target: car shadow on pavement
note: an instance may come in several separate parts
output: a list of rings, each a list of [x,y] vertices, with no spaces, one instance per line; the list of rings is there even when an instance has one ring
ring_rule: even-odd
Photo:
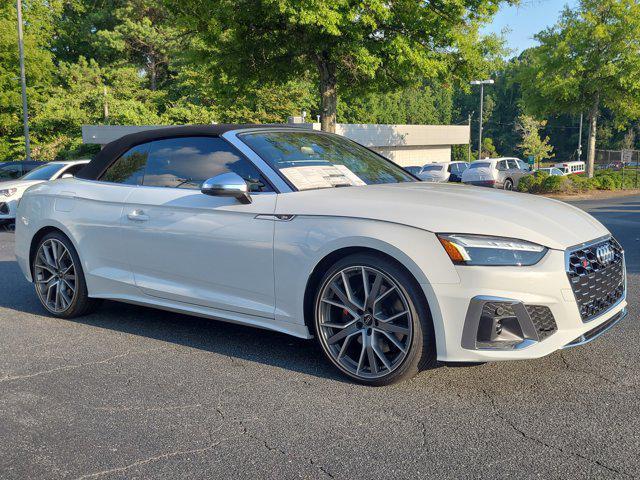
[[[326,362],[320,349],[313,340],[304,340],[280,333],[219,321],[115,302],[105,301],[95,313],[83,317],[65,321],[139,336],[232,357],[277,367],[319,377],[345,382],[347,380]],[[25,280],[15,261],[0,261],[0,278],[5,285],[5,293],[0,296],[0,308],[46,317],[46,313],[39,303],[31,284]]]

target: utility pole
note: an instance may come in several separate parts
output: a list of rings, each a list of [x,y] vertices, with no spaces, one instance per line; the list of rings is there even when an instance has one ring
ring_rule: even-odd
[[[26,80],[25,70],[24,51],[23,26],[22,13],[22,4],[21,0],[17,0],[16,9],[17,7],[18,31],[18,38],[21,84],[22,92],[23,114],[23,121],[25,141],[26,160],[31,161],[30,137],[29,132],[27,103]]]
[[[470,137],[469,135],[468,150],[468,163],[471,163],[471,130],[472,116],[474,112],[470,112],[468,116],[468,122]]]
[[[484,85],[494,84],[494,80],[490,79],[486,80],[477,80],[469,82],[472,85],[480,85],[480,101],[479,124],[479,128],[478,151],[478,160],[482,159],[481,158],[482,150],[482,144],[483,122],[483,103],[484,89]]]
[[[578,156],[578,161],[581,161],[582,149],[582,141],[583,121],[583,113],[580,114],[579,133],[578,148],[577,152]]]

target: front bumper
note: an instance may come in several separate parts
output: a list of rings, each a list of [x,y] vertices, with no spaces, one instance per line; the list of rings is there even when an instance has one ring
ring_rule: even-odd
[[[14,221],[16,217],[17,200],[9,198],[2,197],[0,200],[0,222]]]
[[[481,187],[498,188],[502,185],[500,184],[494,180],[479,180],[477,181],[469,181],[463,182],[468,185]]]
[[[441,325],[436,327],[438,347],[438,360],[445,361],[480,362],[540,358],[575,343],[577,339],[590,340],[595,329],[615,319],[622,320],[627,305],[626,296],[602,314],[584,323],[565,269],[565,252],[550,249],[544,259],[533,267],[456,267],[461,283],[454,285],[431,285],[430,289],[425,288],[435,322]],[[465,330],[472,301],[478,297],[511,301],[515,304],[549,308],[555,322],[555,331],[543,338],[536,338],[532,333],[525,336],[526,342],[515,341],[512,348],[496,349],[465,343]]]

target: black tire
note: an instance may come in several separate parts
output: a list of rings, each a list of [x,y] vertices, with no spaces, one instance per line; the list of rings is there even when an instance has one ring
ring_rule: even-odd
[[[89,314],[97,308],[100,304],[102,300],[94,299],[89,297],[86,283],[80,259],[72,243],[65,235],[60,232],[53,232],[44,236],[38,243],[32,263],[32,276],[37,296],[41,304],[49,314],[58,318],[70,319]],[[64,310],[60,311],[54,310],[48,306],[38,289],[36,267],[38,263],[38,255],[43,245],[52,240],[58,241],[64,245],[72,259],[75,270],[75,291],[70,303]]]
[[[434,367],[437,362],[434,328],[429,308],[421,288],[413,276],[399,263],[382,255],[367,253],[357,253],[341,259],[335,263],[326,271],[318,285],[314,298],[313,323],[315,331],[315,336],[323,352],[329,361],[340,371],[356,382],[372,386],[383,386],[407,380],[413,377],[421,371]],[[320,309],[321,295],[329,281],[342,270],[360,266],[375,269],[394,280],[404,296],[411,314],[412,335],[405,358],[394,369],[384,376],[373,379],[355,375],[339,363],[330,353],[328,344],[320,334]]]
[[[503,186],[504,190],[511,191],[515,190],[514,189],[514,184],[512,180],[510,179],[506,179]]]

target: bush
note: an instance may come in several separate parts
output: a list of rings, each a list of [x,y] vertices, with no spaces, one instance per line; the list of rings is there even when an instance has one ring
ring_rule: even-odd
[[[522,192],[535,193],[581,193],[593,190],[609,190],[628,189],[639,188],[636,184],[636,172],[632,169],[628,169],[623,173],[622,171],[604,170],[598,171],[593,178],[589,178],[585,175],[555,176],[550,176],[543,172],[536,172],[532,175],[521,178],[517,189]]]
[[[618,184],[622,182],[615,181],[619,179],[617,179],[612,175],[603,175],[595,178],[598,185],[597,188],[600,190],[614,190],[618,189]]]
[[[565,192],[571,189],[570,182],[568,178],[564,176],[547,176],[542,182],[542,193],[556,193]]]

